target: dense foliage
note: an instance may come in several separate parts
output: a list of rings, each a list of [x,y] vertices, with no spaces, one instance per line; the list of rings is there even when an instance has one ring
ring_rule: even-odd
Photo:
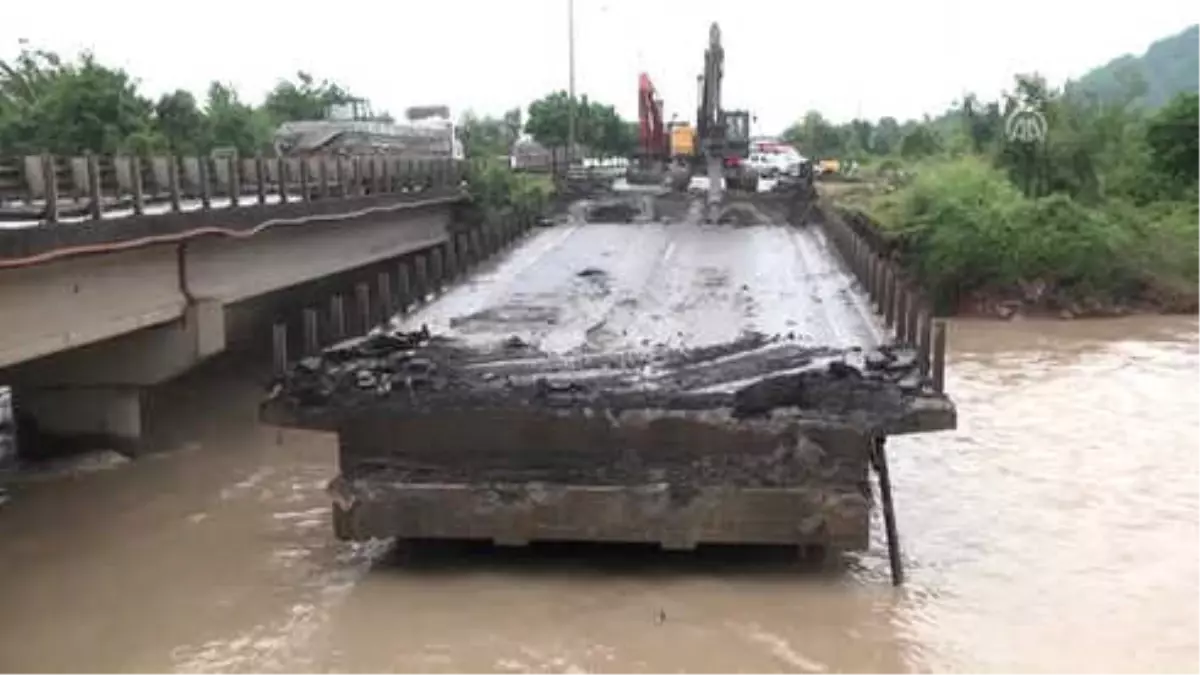
[[[468,169],[468,178],[472,200],[484,216],[510,211],[523,215],[539,215],[543,212],[554,192],[553,182],[549,177],[510,171],[506,162],[498,159],[477,159],[470,162]]]
[[[810,157],[854,159],[864,164],[867,186],[842,191],[879,223],[898,245],[903,261],[949,311],[967,299],[1017,300],[1094,311],[1138,303],[1174,310],[1194,311],[1197,303],[1198,235],[1198,120],[1196,28],[1153,45],[1144,57],[1117,60],[1064,87],[1053,89],[1038,74],[1017,76],[1013,90],[990,102],[970,94],[940,117],[899,123],[893,118],[836,125],[811,111],[784,134]],[[1005,121],[1017,109],[1035,110],[1046,119],[1043,139],[1024,139],[1010,134]]]
[[[86,52],[73,61],[23,43],[20,54],[11,61],[0,61],[0,155],[29,154],[48,152],[64,154],[169,151],[184,153],[205,152],[218,147],[232,147],[247,154],[269,147],[275,127],[286,121],[324,118],[329,106],[353,100],[349,92],[338,84],[316,80],[302,71],[292,80],[281,80],[259,106],[243,102],[230,86],[213,81],[203,102],[182,89],[153,99],[140,92],[137,81],[123,69],[106,66]]]
[[[575,102],[576,125],[576,141],[599,155],[618,156],[628,156],[636,149],[637,139],[636,125],[623,121],[612,106],[589,101],[586,95]],[[530,104],[528,119],[524,130],[545,147],[564,147],[567,143],[570,100],[566,91],[559,91],[550,94]]]

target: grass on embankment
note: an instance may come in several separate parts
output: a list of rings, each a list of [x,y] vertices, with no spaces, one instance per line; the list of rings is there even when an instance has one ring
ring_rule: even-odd
[[[877,223],[883,233],[897,242],[903,264],[946,312],[1010,313],[1016,306],[1032,311],[1048,311],[1070,315],[1099,315],[1132,311],[1195,312],[1197,307],[1198,225],[1200,218],[1196,202],[1162,201],[1140,206],[1114,198],[1089,206],[1060,193],[1034,199],[1027,198],[1000,172],[974,157],[923,165],[916,174],[887,191],[877,182],[873,195],[848,194],[846,200],[825,192],[837,204],[863,211]]]

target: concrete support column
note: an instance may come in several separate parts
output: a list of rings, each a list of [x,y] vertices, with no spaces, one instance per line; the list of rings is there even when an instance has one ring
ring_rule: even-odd
[[[51,447],[105,447],[125,451],[135,450],[147,430],[147,402],[155,387],[187,371],[225,348],[226,325],[223,307],[218,302],[198,301],[186,309],[181,319],[26,363],[5,373],[14,387],[16,405],[25,419],[32,420],[39,443]]]
[[[56,388],[42,387],[20,387],[15,391],[18,409],[34,421],[39,442],[57,445],[67,443],[93,447],[108,447],[115,450],[126,451],[135,449],[142,437],[144,429],[144,388],[137,386],[109,386],[79,387]]]

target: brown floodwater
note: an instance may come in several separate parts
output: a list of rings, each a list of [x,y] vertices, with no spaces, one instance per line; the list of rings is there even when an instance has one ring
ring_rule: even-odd
[[[178,393],[170,451],[130,463],[100,457],[18,477],[9,503],[0,508],[0,669],[14,671],[1165,671],[1198,670],[1198,326],[1195,317],[1063,322],[955,322],[948,384],[961,409],[958,431],[890,441],[898,516],[909,580],[902,589],[891,588],[881,534],[871,550],[826,573],[799,569],[788,556],[722,551],[675,555],[621,547],[503,549],[446,547],[399,551],[387,544],[351,545],[333,540],[324,485],[334,472],[333,437],[263,428],[254,422],[257,387],[234,366],[218,364],[190,377]]]

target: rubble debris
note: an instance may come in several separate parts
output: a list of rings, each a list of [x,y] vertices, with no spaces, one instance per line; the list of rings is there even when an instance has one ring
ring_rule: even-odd
[[[288,416],[353,414],[357,409],[385,407],[392,415],[423,414],[431,410],[522,410],[527,409],[623,412],[632,410],[673,411],[725,410],[731,420],[767,416],[786,410],[792,415],[855,419],[874,426],[905,417],[913,399],[933,395],[928,380],[922,376],[913,349],[887,347],[868,352],[804,346],[785,337],[750,334],[732,342],[687,349],[651,348],[642,353],[586,354],[568,357],[546,355],[515,336],[490,349],[469,349],[454,339],[435,336],[425,326],[413,332],[379,330],[361,338],[345,341],[294,365],[275,388],[267,403]]]
[[[640,205],[632,203],[628,200],[621,200],[597,202],[588,206],[585,217],[588,222],[605,223],[632,223],[644,212]]]

